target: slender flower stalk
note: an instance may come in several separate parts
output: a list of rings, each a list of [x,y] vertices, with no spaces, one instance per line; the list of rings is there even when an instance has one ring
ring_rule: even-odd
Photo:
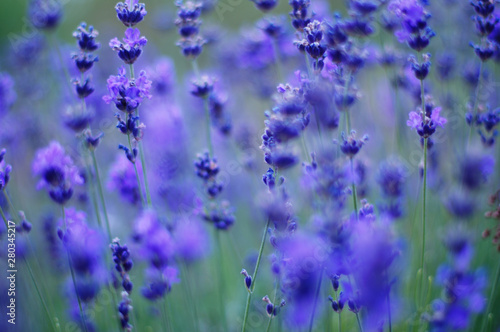
[[[246,305],[243,320],[242,327],[241,331],[244,332],[246,329],[246,325],[252,296],[255,286],[256,280],[260,265],[261,260],[265,245],[269,226],[270,222],[270,219],[268,219],[263,233],[262,238],[260,245],[257,259],[252,278],[251,286],[248,290]]]
[[[324,273],[324,271],[323,267],[321,267],[320,272],[320,274],[316,290],[315,297],[313,302],[313,306],[311,316],[309,326],[309,330],[307,331],[311,332],[313,327],[315,313],[318,299],[322,284],[323,277]]]
[[[423,147],[424,168],[423,171],[423,184],[422,215],[422,244],[421,259],[420,268],[421,272],[420,277],[420,287],[423,288],[424,269],[425,257],[426,230],[426,202],[427,180],[427,162],[428,142],[428,138],[424,136]],[[421,93],[422,105],[422,111],[425,110],[424,79],[420,80]],[[422,115],[423,117],[422,121],[425,121],[425,117],[426,115],[424,111]]]
[[[78,303],[80,313],[80,317],[85,331],[87,332],[88,330],[87,324],[80,297],[77,290],[77,286],[76,279],[73,267],[73,265],[69,251],[67,251],[68,261],[69,266],[75,293]],[[62,214],[62,218],[63,222],[64,232],[68,231],[67,230],[66,216],[65,209],[64,205],[61,205]]]
[[[500,278],[500,264],[499,262],[494,278],[493,283],[488,300],[487,299],[488,303],[486,311],[485,311],[482,325],[481,330],[482,332],[486,331],[487,324],[492,307],[495,298],[495,294]]]

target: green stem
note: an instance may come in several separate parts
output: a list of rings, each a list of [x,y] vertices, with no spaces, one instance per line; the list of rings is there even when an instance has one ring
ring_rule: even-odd
[[[317,304],[317,300],[319,296],[320,291],[323,277],[323,267],[321,267],[320,274],[317,286],[314,300],[313,305],[310,321],[309,326],[309,330],[307,331],[311,332],[313,327],[315,313]]]
[[[272,44],[274,53],[276,69],[279,82],[281,83],[284,82],[284,78],[282,68],[280,56],[279,52],[280,50],[278,43],[276,38],[272,38]]]
[[[209,150],[209,157],[213,157],[214,156],[212,140],[211,135],[211,125],[210,112],[208,102],[209,104],[208,98],[204,97],[203,101],[205,113],[206,129],[206,134],[207,142]]]
[[[142,186],[140,180],[139,174],[137,168],[136,162],[134,160],[133,164],[137,182],[141,199],[141,200],[143,207],[146,206],[144,199],[144,195],[142,190]],[[131,142],[130,133],[127,133],[128,143],[131,154],[132,152],[132,146]],[[126,117],[126,122],[128,122],[128,119],[129,115],[127,112]]]
[[[360,320],[359,315],[358,313],[354,314],[356,315],[356,317],[358,325],[360,332],[364,332],[363,331],[362,325]]]
[[[491,291],[489,296],[487,308],[486,312],[485,312],[481,330],[481,331],[485,332],[486,328],[488,317],[490,313],[494,299],[495,292],[500,278],[500,261],[496,271],[495,277]]]
[[[89,181],[89,191],[92,203],[97,220],[99,228],[102,229],[102,224],[100,212],[98,205],[94,186],[93,185],[93,181],[91,180],[92,176],[89,165],[88,166],[87,158],[84,158],[85,160],[87,176]]]
[[[76,297],[78,302],[81,319],[83,323],[84,329],[87,332],[88,330],[85,317],[82,306],[80,298],[77,291],[77,285],[74,270],[72,264],[71,257],[69,251],[67,250],[68,261],[72,279],[74,287]],[[66,218],[65,209],[63,205],[61,206],[62,210],[62,215],[64,228],[65,232],[67,229]]]
[[[220,309],[222,316],[222,320],[224,331],[228,331],[228,327],[227,323],[226,312],[224,302],[225,295],[224,288],[224,263],[223,254],[219,231],[220,230],[215,230],[216,234],[216,240],[218,252],[218,260],[219,258],[218,266],[218,270],[221,272],[218,279],[219,283],[219,303]]]
[[[181,262],[180,266],[184,275],[185,276],[183,280],[185,280],[185,290],[187,297],[189,307],[193,309],[193,319],[194,319],[193,323],[195,330],[195,331],[199,331],[199,325],[198,327],[199,321],[197,307],[196,302],[197,304],[197,302],[193,296],[192,291],[192,284],[190,280],[190,276],[188,266],[185,262]]]
[[[357,200],[358,202],[356,186],[355,181],[355,176],[353,163],[353,159],[351,157],[350,160],[351,173],[353,177],[352,184],[353,199],[353,203],[356,221],[358,220],[358,213]]]
[[[242,329],[241,331],[244,332],[246,328],[247,319],[253,291],[255,287],[258,272],[263,252],[265,245],[268,229],[270,223],[270,219],[268,219],[263,233],[261,242],[255,268],[252,277],[252,284],[248,293],[244,316],[243,320]]]
[[[152,207],[152,203],[148,182],[146,165],[144,151],[142,144],[138,140],[138,144],[137,149],[138,147],[141,162],[143,177],[146,194],[146,196],[147,206],[151,208]],[[130,76],[131,80],[135,80],[135,75],[133,63],[129,65],[130,71]],[[138,107],[135,111],[136,116],[139,117],[139,112]],[[129,139],[129,146],[130,144],[130,136],[128,133]],[[141,199],[142,197],[142,189],[141,191]],[[134,167],[136,167],[135,164],[134,162]],[[140,186],[140,181],[139,183],[139,188]],[[137,169],[136,172],[137,174]]]
[[[112,242],[112,238],[111,233],[110,224],[108,215],[104,196],[103,192],[101,179],[99,171],[99,167],[97,161],[94,150],[90,150],[92,158],[93,163],[94,171],[96,175],[96,179],[98,190],[99,195],[103,211],[106,224],[106,228],[108,233],[108,239],[110,243]]]

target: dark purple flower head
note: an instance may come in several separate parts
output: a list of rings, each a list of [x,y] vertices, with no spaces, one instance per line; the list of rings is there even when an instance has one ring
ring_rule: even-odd
[[[424,115],[420,107],[417,109],[418,113],[413,111],[409,113],[409,120],[407,120],[407,125],[412,128],[416,130],[419,135],[424,138],[429,138],[435,131],[438,126],[443,127],[447,123],[447,119],[440,116],[441,108],[439,107],[434,107],[434,104],[428,99],[426,102],[426,110]]]
[[[179,8],[177,14],[180,20],[194,20],[198,19],[201,14],[202,8],[202,3],[198,2],[190,1],[183,2],[181,1],[177,1],[175,5]]]
[[[373,1],[365,0],[351,0],[350,3],[351,8],[356,12],[362,15],[368,15],[374,12],[378,9],[379,4]]]
[[[58,1],[54,0],[32,0],[29,5],[28,12],[29,19],[33,26],[39,29],[50,29],[55,28],[58,24],[61,18],[62,14],[62,6]]]
[[[194,36],[196,37],[188,38],[184,38],[179,41],[178,41],[176,45],[180,48],[181,48],[182,53],[185,57],[193,59],[199,56],[203,50],[203,46],[206,42],[206,41],[203,37],[199,36]]]
[[[73,208],[67,208],[65,211],[65,220],[59,220],[59,228],[63,230],[61,234],[63,243],[70,255],[73,267],[76,273],[81,274],[93,274],[100,268],[100,264],[104,247],[102,235],[88,226],[86,220],[86,214]]]
[[[63,121],[65,126],[72,130],[76,133],[81,133],[85,129],[86,129],[93,119],[95,114],[87,108],[84,109],[80,106],[73,107],[69,106],[66,110],[63,115]]]
[[[89,96],[94,92],[94,88],[91,84],[89,78],[85,78],[83,82],[79,79],[75,79],[74,78],[73,83],[75,86],[75,90],[77,94],[78,97],[83,99]]]
[[[470,1],[470,3],[473,7],[476,13],[480,16],[484,18],[487,18],[494,12],[495,8],[495,0],[478,0],[476,1]]]
[[[174,283],[178,283],[180,281],[178,277],[178,269],[172,266],[169,266],[164,268],[158,269],[151,269],[146,270],[146,284],[141,288],[141,292],[144,297],[150,301],[154,301],[158,300],[162,298],[171,291],[171,288]]]
[[[475,190],[480,188],[483,184],[487,182],[488,178],[493,174],[495,167],[495,160],[492,156],[488,155],[480,155],[475,153],[471,153],[464,156],[462,160],[460,161],[457,175],[459,180],[467,189],[471,190]]]
[[[401,29],[394,33],[400,42],[405,42],[413,49],[419,52],[426,48],[429,44],[431,38],[435,36],[435,34],[431,28],[427,24],[427,20],[431,17],[417,0],[393,0],[388,7],[400,20],[401,25]]]
[[[119,154],[111,167],[107,184],[107,188],[112,191],[117,191],[122,199],[127,202],[134,205],[140,203],[141,199],[141,190],[138,185],[133,164],[127,160],[127,159],[123,154]],[[135,165],[138,167],[138,171],[141,172],[141,166],[139,163]]]
[[[257,8],[263,12],[267,12],[274,8],[278,3],[278,0],[250,0],[255,3],[256,8]]]
[[[83,53],[79,53],[81,54],[75,54],[71,57],[75,62],[75,64],[78,69],[81,73],[83,73],[89,70],[93,67],[94,62],[96,62],[99,60],[98,57],[91,54]]]
[[[470,46],[474,49],[475,54],[479,57],[482,62],[484,62],[492,58],[495,53],[495,49],[496,45],[493,43],[489,41],[485,42],[480,45],[476,45],[470,42]]]
[[[445,206],[450,214],[454,217],[458,219],[467,219],[472,217],[475,211],[476,205],[472,197],[464,192],[459,190],[455,190],[450,193],[446,199]]]
[[[194,164],[196,171],[197,176],[204,181],[204,185],[206,189],[207,194],[212,198],[216,197],[222,192],[223,188],[223,184],[217,180],[216,176],[219,172],[219,167],[215,158],[210,158],[209,154],[210,153],[206,152],[202,154],[198,154],[197,159]]]
[[[214,202],[210,204],[205,212],[204,211],[203,219],[208,222],[213,224],[217,230],[228,230],[234,223],[236,218],[233,214],[234,210],[227,201],[223,201],[219,204]]]
[[[396,162],[388,162],[381,165],[377,179],[377,181],[381,188],[384,195],[391,198],[396,198],[401,197],[404,193],[404,185],[406,181],[406,174],[401,164]]]
[[[191,89],[191,94],[197,97],[204,98],[211,94],[213,90],[215,79],[205,75],[200,78],[195,80],[192,82],[193,86],[192,91]]]
[[[284,17],[280,16],[273,16],[271,17],[267,17],[262,19],[257,23],[257,27],[261,29],[268,37],[274,38],[278,38],[284,34],[284,29],[285,31],[284,24]]]
[[[2,149],[1,151],[0,149],[0,190],[4,190],[6,187],[10,179],[10,174],[12,170],[12,166],[5,163],[4,157],[6,153],[6,149]]]
[[[292,26],[298,31],[302,31],[309,24],[311,20],[308,16],[308,9],[310,5],[310,0],[289,0],[289,4],[292,8],[292,10],[289,14],[292,19]]]
[[[125,37],[121,43],[116,37],[110,41],[109,46],[114,50],[118,52],[118,56],[127,64],[133,64],[138,58],[142,53],[142,48],[147,44],[147,40],[144,36],[140,36],[140,31],[136,28],[127,28],[125,32]]]
[[[0,116],[6,113],[14,103],[17,99],[17,95],[14,89],[14,82],[12,78],[9,74],[0,72]]]
[[[157,214],[150,210],[145,210],[138,218],[135,222],[134,231],[134,237],[137,242],[139,247],[137,248],[138,256],[147,261],[154,267],[158,269],[164,268],[173,260],[175,253],[175,243],[169,231],[163,223],[158,218]]]
[[[424,54],[423,57],[423,62],[419,63],[415,56],[410,56],[409,61],[410,61],[412,70],[415,76],[418,80],[424,80],[427,76],[428,75],[431,64],[430,59],[430,54]]]
[[[103,99],[107,104],[114,102],[116,108],[122,111],[130,113],[136,110],[142,101],[146,98],[150,99],[151,97],[150,91],[152,82],[148,78],[145,71],[141,71],[138,78],[128,80],[125,68],[121,67],[117,76],[110,76],[107,81],[107,84],[109,95],[104,96]]]
[[[368,139],[368,135],[364,135],[362,139],[356,139],[356,133],[355,131],[351,131],[350,135],[346,137],[345,133],[342,133],[342,143],[340,144],[340,148],[343,153],[350,158],[352,158],[357,154]]]
[[[52,141],[48,147],[38,150],[32,165],[32,171],[35,176],[40,178],[37,185],[37,189],[47,188],[52,199],[60,204],[64,204],[72,195],[72,186],[83,184],[83,179],[80,175],[78,169],[74,164],[70,156],[66,154],[63,147],[57,141]]]
[[[115,7],[118,19],[127,27],[131,27],[142,21],[147,12],[145,9],[145,3],[139,3],[138,0],[125,0],[127,1],[117,3]]]
[[[82,22],[73,33],[73,37],[77,38],[79,48],[83,52],[91,52],[95,51],[100,47],[100,43],[96,43],[95,39],[99,34],[97,30],[94,30],[93,26],[89,26],[84,22]]]

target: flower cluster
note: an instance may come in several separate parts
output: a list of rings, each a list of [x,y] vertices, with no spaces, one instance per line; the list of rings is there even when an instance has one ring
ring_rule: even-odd
[[[0,190],[5,190],[6,187],[9,182],[10,178],[10,174],[12,171],[12,166],[8,164],[7,165],[4,159],[6,153],[6,149],[2,149],[1,151],[0,149]]]
[[[425,105],[425,112],[419,107],[417,108],[417,112],[413,111],[409,113],[409,120],[407,120],[407,125],[411,128],[415,129],[420,136],[425,139],[429,138],[433,134],[434,134],[438,126],[443,128],[447,121],[447,119],[440,116],[441,109],[440,107],[436,107],[431,99],[427,98]]]
[[[492,109],[488,107],[484,112],[479,113],[475,115],[471,112],[467,112],[466,116],[466,120],[469,125],[478,127],[478,132],[481,138],[481,141],[484,146],[489,147],[494,146],[498,132],[496,128],[500,121],[500,108]]]
[[[132,327],[129,322],[129,313],[132,308],[131,305],[131,301],[129,297],[133,288],[133,284],[130,280],[129,273],[133,266],[133,262],[130,258],[130,253],[127,245],[121,245],[119,239],[116,237],[110,245],[115,265],[115,270],[119,273],[122,280],[122,286],[124,290],[122,293],[122,300],[117,307],[120,318],[121,326],[125,331],[131,331]]]
[[[406,174],[402,165],[398,162],[386,162],[381,165],[377,179],[377,181],[381,189],[386,202],[379,205],[380,213],[392,219],[397,219],[403,216],[403,210],[404,188],[407,174]]]
[[[57,203],[63,205],[73,196],[73,185],[81,185],[84,181],[79,172],[78,168],[75,166],[71,157],[66,154],[63,147],[57,142],[53,141],[45,148],[38,150],[32,165],[32,171],[35,176],[41,177],[37,185],[37,189],[47,188],[49,192],[49,196]]]
[[[137,0],[127,0],[124,2],[120,2],[116,4],[115,8],[117,15],[118,19],[127,27],[131,27],[142,21],[147,12],[145,9],[145,4],[141,3]]]
[[[184,2],[180,1],[175,5],[179,8],[177,14],[178,18],[175,22],[178,28],[181,39],[177,42],[177,46],[181,49],[182,53],[185,57],[194,59],[200,55],[203,49],[203,46],[206,42],[204,38],[199,35],[199,26],[201,22],[199,18],[202,10],[202,4],[198,2],[188,1]]]
[[[94,88],[91,86],[89,78],[84,78],[84,74],[92,68],[94,63],[98,61],[98,57],[93,55],[92,52],[96,51],[101,45],[94,40],[98,35],[98,31],[94,30],[93,26],[89,26],[83,21],[77,28],[73,35],[77,40],[80,51],[78,54],[73,54],[72,57],[78,70],[81,72],[81,80],[77,79],[73,80],[78,97],[84,99],[94,92]]]
[[[436,278],[437,283],[443,287],[443,297],[439,299],[434,300],[431,306],[432,311],[423,317],[429,321],[429,326],[431,330],[463,330],[470,327],[473,314],[479,313],[484,310],[485,300],[483,294],[486,283],[486,278],[482,270],[471,270],[470,265],[473,249],[470,239],[461,231],[456,231],[450,233],[445,242],[451,261],[450,265],[442,265],[438,270]]]
[[[473,48],[476,55],[483,63],[493,57],[497,46],[494,40],[487,38],[494,31],[496,26],[500,19],[494,15],[496,1],[486,0],[479,0],[477,1],[470,1],[470,3],[476,13],[476,15],[472,18],[475,23],[476,32],[481,36],[481,41],[479,45],[477,45],[471,42],[470,45]]]

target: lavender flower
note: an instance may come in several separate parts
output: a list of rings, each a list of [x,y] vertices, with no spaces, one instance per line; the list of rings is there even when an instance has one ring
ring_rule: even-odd
[[[463,330],[469,327],[473,315],[483,311],[486,302],[483,293],[486,283],[486,279],[483,271],[479,269],[474,271],[469,268],[473,248],[467,236],[462,231],[450,232],[449,238],[445,242],[450,255],[451,265],[442,265],[438,270],[436,278],[438,284],[443,287],[443,297],[432,302],[432,312],[423,316],[429,322],[429,326],[432,331]]]
[[[120,240],[116,237],[110,245],[111,250],[113,255],[113,260],[115,264],[115,270],[119,273],[122,280],[122,286],[125,291],[130,294],[133,288],[133,284],[130,280],[128,272],[132,269],[133,265],[127,245],[120,245]]]
[[[351,131],[350,135],[346,137],[345,133],[342,133],[342,138],[343,142],[340,146],[341,151],[347,156],[352,159],[360,150],[365,143],[368,139],[368,135],[364,135],[362,139],[358,140],[355,137],[356,133],[355,131]]]
[[[12,170],[12,166],[8,164],[4,161],[5,153],[6,155],[6,149],[2,149],[1,151],[0,149],[0,190],[5,190],[6,187],[10,179],[10,174]]]
[[[50,197],[58,204],[65,204],[71,197],[73,193],[73,186],[83,184],[83,179],[80,175],[78,169],[74,164],[71,158],[65,152],[63,147],[57,141],[52,141],[48,147],[38,150],[32,165],[32,171],[35,176],[40,177],[37,187],[38,190],[45,188],[48,189]]]
[[[10,108],[15,102],[17,98],[17,95],[14,89],[14,82],[11,76],[7,73],[0,73],[0,115],[4,115]]]
[[[148,78],[145,71],[141,71],[138,78],[130,79],[127,77],[125,67],[120,67],[118,76],[110,76],[107,81],[107,84],[109,95],[104,95],[103,100],[108,104],[113,102],[118,110],[129,113],[134,112],[139,106],[145,98],[151,99],[150,91],[152,82]]]
[[[170,292],[173,284],[179,282],[178,275],[178,270],[174,267],[168,267],[161,269],[148,269],[146,272],[146,285],[141,288],[141,292],[143,296],[147,299],[151,301],[155,301],[160,299]]]
[[[472,191],[478,189],[488,180],[489,176],[493,173],[495,164],[495,160],[492,156],[488,155],[482,155],[471,153],[465,156],[460,162],[458,170],[457,178],[467,189]]]
[[[181,48],[182,53],[185,57],[194,59],[201,54],[203,45],[207,42],[204,38],[198,35],[201,22],[199,19],[201,12],[202,4],[198,2],[188,1],[184,3],[179,0],[176,4],[179,9],[177,13],[178,18],[175,22],[178,28],[181,39],[177,42],[177,46]]]
[[[431,101],[427,100],[425,105],[426,109],[424,115],[421,108],[417,108],[418,113],[413,111],[409,113],[409,120],[407,121],[407,125],[412,128],[416,130],[419,135],[424,138],[429,138],[436,130],[438,125],[443,128],[446,123],[447,123],[447,119],[440,116],[441,108],[439,107],[435,107]]]
[[[130,163],[124,155],[119,155],[111,167],[109,175],[109,179],[107,185],[108,189],[113,191],[117,190],[123,200],[131,204],[136,205],[140,203],[141,199],[141,190],[138,185],[133,164]],[[136,165],[140,168],[140,164]]]
[[[62,14],[62,10],[61,5],[58,1],[54,0],[32,0],[29,5],[28,11],[28,15],[29,19],[33,26],[39,29],[51,29],[55,28],[58,24],[61,18]]]
[[[137,0],[125,0],[127,1],[117,3],[115,7],[118,19],[127,27],[131,27],[142,21],[147,12],[145,9],[145,4],[141,3]]]
[[[87,218],[85,213],[74,208],[65,208],[66,221],[60,220],[58,226],[58,234],[64,245],[68,251],[71,258],[72,265],[76,273],[83,275],[96,273],[101,267],[101,256],[104,245],[102,235],[88,226],[86,220]]]
[[[118,55],[123,62],[127,64],[133,64],[139,57],[142,53],[142,48],[147,44],[147,40],[144,36],[140,36],[140,30],[137,28],[128,28],[125,32],[125,37],[121,43],[116,37],[109,42],[109,46],[114,50],[118,52]]]

